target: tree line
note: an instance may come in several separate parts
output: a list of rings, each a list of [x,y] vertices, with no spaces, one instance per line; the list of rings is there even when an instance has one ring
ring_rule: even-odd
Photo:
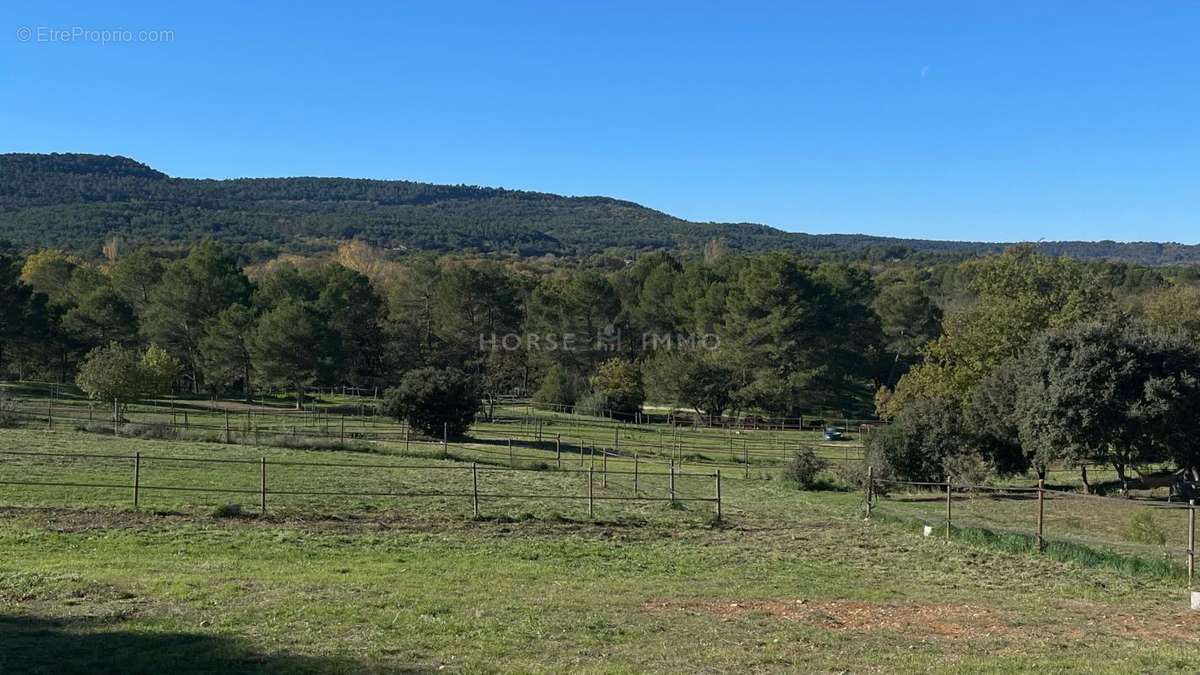
[[[790,252],[744,255],[709,246],[705,256],[686,259],[662,251],[629,258],[600,256],[574,261],[400,254],[354,240],[323,256],[283,256],[259,262],[209,239],[183,251],[110,247],[91,260],[60,249],[0,253],[0,376],[72,382],[89,371],[131,370],[153,353],[153,367],[127,383],[153,382],[191,393],[251,398],[266,388],[296,392],[298,403],[305,387],[346,385],[386,390],[413,376],[408,390],[420,393],[420,382],[439,382],[491,405],[503,395],[517,394],[590,412],[635,416],[647,399],[708,415],[743,414],[793,418],[801,414],[868,415],[877,410],[902,430],[923,424],[892,452],[891,463],[900,468],[905,451],[922,460],[925,474],[942,475],[964,447],[998,471],[1019,471],[1049,461],[1031,450],[1037,433],[999,426],[1002,412],[1022,411],[1012,423],[1031,424],[1036,417],[1016,404],[1008,385],[1033,371],[1009,362],[1025,355],[1044,332],[1073,329],[1093,320],[1122,329],[1105,339],[1135,341],[1136,331],[1196,332],[1200,323],[1192,268],[1155,269],[1123,264],[1076,262],[1042,256],[1028,247],[954,263],[834,262]],[[936,414],[947,414],[945,444],[936,447],[927,420]],[[1024,401],[1047,403],[1052,398],[1030,392]],[[1162,438],[1141,443],[1161,455]],[[1085,453],[1104,457],[1092,443]]]
[[[1123,491],[1130,486],[1134,473],[1149,473],[1165,463],[1200,480],[1200,437],[1195,428],[1200,408],[1200,293],[1191,270],[1131,288],[1104,276],[1104,270],[1075,262],[1041,256],[1024,247],[997,257],[971,261],[970,303],[944,317],[942,334],[920,349],[920,360],[893,388],[882,388],[876,397],[880,412],[894,423],[870,440],[868,458],[881,471],[909,480],[978,482],[991,475],[1017,475],[1032,471],[1043,479],[1051,466],[1077,467],[1088,486],[1087,465],[1109,465],[1116,471]]]

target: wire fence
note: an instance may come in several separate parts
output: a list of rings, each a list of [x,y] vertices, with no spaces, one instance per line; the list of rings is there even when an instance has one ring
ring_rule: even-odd
[[[284,503],[290,510],[319,511],[333,508],[341,512],[423,499],[445,506],[449,514],[469,507],[472,517],[483,518],[487,503],[503,501],[524,505],[560,502],[585,504],[588,518],[595,518],[598,505],[606,503],[705,505],[718,520],[723,516],[720,471],[709,473],[607,468],[563,469],[556,471],[455,462],[398,463],[374,461],[309,461],[281,457],[237,458],[134,453],[130,454],[0,450],[0,488],[6,488],[7,504],[56,504],[75,507],[91,505],[175,507],[219,506],[229,499],[252,499],[263,514]],[[188,500],[161,497],[161,493],[190,496]]]
[[[1195,502],[1173,502],[1152,496],[1138,498],[1106,497],[1046,486],[1042,480],[1036,485],[986,485],[888,480],[872,477],[866,482],[865,495],[867,515],[918,525],[926,536],[983,539],[1013,548],[1050,549],[1065,557],[1097,559],[1116,566],[1150,567],[1166,575],[1186,574],[1191,588],[1195,567]]]
[[[447,440],[420,435],[404,424],[353,407],[349,410],[329,409],[289,410],[224,402],[225,407],[215,409],[204,402],[186,401],[148,402],[126,405],[119,412],[120,422],[113,423],[114,413],[82,399],[49,399],[41,401],[18,400],[10,412],[27,426],[66,427],[124,435],[155,434],[160,437],[232,443],[290,445],[305,439],[351,444],[358,442],[382,443],[405,448]],[[690,434],[681,431],[624,425],[594,426],[545,419],[526,427],[478,424],[471,431],[474,452],[487,455],[486,446],[505,442],[527,461],[545,461],[552,452],[557,464],[562,454],[597,454],[711,467],[768,469],[783,467],[797,450],[808,447],[827,460],[861,461],[861,446],[848,442],[822,444],[795,432],[736,435],[732,430]]]

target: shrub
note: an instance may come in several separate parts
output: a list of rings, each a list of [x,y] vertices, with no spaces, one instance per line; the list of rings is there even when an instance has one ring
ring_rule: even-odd
[[[793,454],[785,468],[785,478],[803,489],[809,489],[816,484],[819,473],[825,469],[826,463],[823,459],[819,458],[811,448],[802,447]]]
[[[992,474],[992,468],[980,454],[973,451],[964,451],[949,455],[943,461],[943,469],[948,480],[953,483],[967,485],[982,485],[986,483]]]
[[[595,391],[589,391],[582,396],[577,401],[575,409],[575,414],[602,417],[606,416],[606,400],[602,393]]]
[[[542,379],[541,384],[533,396],[534,402],[558,406],[570,406],[576,404],[577,392],[576,383],[567,370],[556,364],[548,369]]]
[[[431,437],[441,437],[444,428],[451,437],[460,437],[467,431],[481,407],[481,400],[477,384],[474,379],[456,369],[421,368],[406,373],[399,386],[385,391],[383,409],[386,414],[398,420],[405,421],[414,429]]]
[[[237,518],[244,515],[241,505],[234,503],[230,503],[221,505],[213,509],[211,514],[213,518]]]
[[[964,439],[959,405],[955,401],[940,399],[917,399],[911,401],[896,418],[894,423],[873,432],[867,439],[865,453],[869,463],[892,472],[899,480],[916,481],[939,481],[944,478],[947,458],[959,453]]]
[[[835,462],[830,465],[829,469],[837,481],[851,490],[860,491],[865,490],[868,472],[868,462],[847,461],[849,462]],[[888,486],[885,481],[894,478],[886,465],[870,465],[872,476],[875,482],[874,492],[878,495],[886,495]]]
[[[175,430],[171,425],[163,423],[126,423],[120,427],[119,432],[120,435],[133,438],[161,440],[172,440],[178,437]]]
[[[591,384],[596,391],[602,394],[609,409],[625,418],[631,417],[640,410],[645,398],[645,394],[641,372],[636,365],[624,359],[614,358],[603,363],[591,379]]]

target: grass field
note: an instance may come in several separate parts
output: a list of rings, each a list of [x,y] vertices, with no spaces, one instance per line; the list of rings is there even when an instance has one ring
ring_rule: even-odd
[[[715,522],[712,502],[600,501],[588,517],[584,473],[553,470],[553,449],[529,447],[519,465],[542,464],[541,471],[507,469],[505,444],[475,438],[442,455],[439,443],[412,444],[404,458],[402,437],[370,444],[367,452],[244,446],[196,441],[122,438],[76,431],[61,422],[56,428],[0,429],[0,451],[54,455],[0,455],[0,480],[39,478],[44,482],[110,482],[118,488],[0,485],[0,672],[598,672],[1196,672],[1200,667],[1200,614],[1188,611],[1186,587],[1176,575],[1090,564],[1088,560],[1007,548],[961,532],[951,543],[918,534],[920,523],[937,523],[942,502],[934,495],[894,495],[875,521],[863,521],[861,493],[797,491],[766,465],[723,469],[724,520]],[[593,476],[597,496],[667,495],[661,464],[648,459],[635,494],[624,458],[611,458],[606,488]],[[980,515],[1024,531],[1029,503],[1009,499],[1011,512],[986,512],[963,496],[954,505],[967,525]],[[524,494],[523,498],[484,498],[477,520],[465,486],[471,462],[487,459],[484,493]],[[712,496],[712,468],[695,459],[677,485],[680,495]],[[1078,526],[1119,539],[1127,528],[1089,502]],[[271,461],[268,515],[258,515],[259,459]],[[129,485],[134,452],[143,455],[141,509],[134,511]],[[240,517],[215,517],[214,508],[233,501],[244,506]],[[397,496],[431,485],[451,496]],[[241,492],[193,492],[165,489],[186,486]],[[1049,523],[1065,532],[1065,515]]]

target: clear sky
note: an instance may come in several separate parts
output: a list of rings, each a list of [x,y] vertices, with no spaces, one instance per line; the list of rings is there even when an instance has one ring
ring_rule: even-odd
[[[189,9],[162,2],[60,4],[1,0],[4,36],[0,40],[0,151],[77,151],[128,155],[178,177],[321,175],[388,178],[486,185],[630,199],[689,219],[760,222],[791,230],[979,240],[1096,239],[1200,241],[1200,3],[828,2],[755,3],[485,2],[192,3]],[[70,35],[72,30],[132,32],[106,45],[98,34]],[[142,35],[142,31],[171,31],[170,38]]]

